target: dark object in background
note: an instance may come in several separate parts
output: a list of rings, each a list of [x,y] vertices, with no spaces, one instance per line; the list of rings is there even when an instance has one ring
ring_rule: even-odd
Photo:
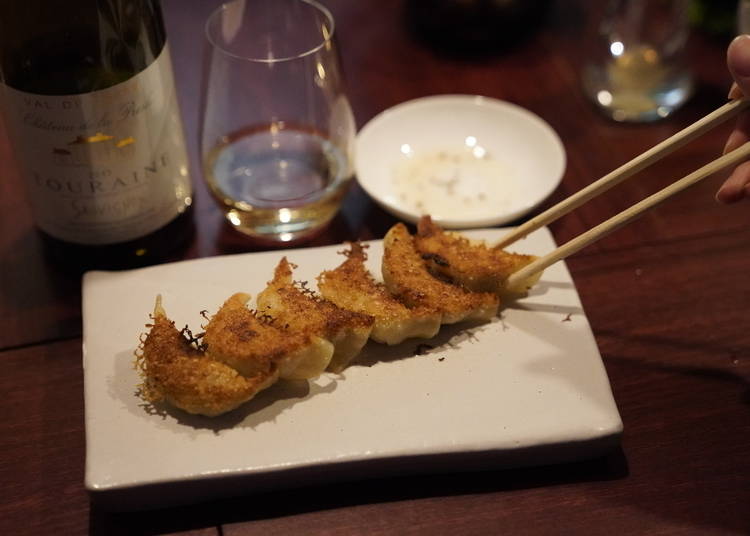
[[[737,0],[690,0],[688,15],[692,26],[715,38],[723,40],[731,39],[737,32],[737,18],[738,4]]]
[[[439,52],[459,56],[485,56],[502,52],[520,43],[532,35],[545,19],[550,0],[405,0],[405,18],[407,26],[418,38]]]

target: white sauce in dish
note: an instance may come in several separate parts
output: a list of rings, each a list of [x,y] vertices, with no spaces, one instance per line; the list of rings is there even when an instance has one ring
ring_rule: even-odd
[[[428,214],[437,219],[445,219],[491,217],[508,206],[517,193],[517,184],[514,171],[507,163],[497,160],[482,147],[477,145],[475,139],[469,136],[465,147],[414,153],[408,145],[402,146],[402,151],[408,158],[402,159],[393,172],[394,189],[398,202],[405,208],[421,214]]]

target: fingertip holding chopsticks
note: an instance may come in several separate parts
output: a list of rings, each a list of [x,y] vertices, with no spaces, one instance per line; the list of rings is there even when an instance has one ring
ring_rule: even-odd
[[[750,106],[750,97],[731,101],[712,112],[569,197],[526,222],[503,237],[494,247],[503,248],[537,229],[554,221],[652,164],[722,123],[737,115]],[[714,160],[564,244],[545,256],[541,257],[509,276],[506,282],[506,287],[513,287],[532,275],[569,256],[636,219],[647,211],[680,192],[725,168],[736,165],[750,157],[750,141],[740,147]]]

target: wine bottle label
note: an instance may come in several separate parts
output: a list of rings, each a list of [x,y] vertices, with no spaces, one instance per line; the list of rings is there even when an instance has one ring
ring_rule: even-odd
[[[95,92],[63,96],[37,95],[18,91],[0,83],[0,103],[4,109],[7,128],[26,187],[37,226],[53,237],[80,244],[99,245],[128,241],[158,230],[187,208],[191,201],[191,185],[181,120],[175,91],[169,49],[165,46],[157,59],[145,69],[125,82]]]

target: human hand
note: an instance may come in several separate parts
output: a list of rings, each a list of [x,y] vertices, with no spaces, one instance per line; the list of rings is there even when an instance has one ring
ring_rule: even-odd
[[[734,79],[729,94],[730,100],[750,96],[750,35],[742,35],[735,38],[730,44],[727,51],[727,65]],[[724,203],[733,203],[750,197],[750,161],[741,164],[736,167],[717,192],[716,197],[717,201]],[[724,150],[725,154],[737,148],[750,140],[750,111],[745,111],[738,118],[734,129],[728,137]]]

